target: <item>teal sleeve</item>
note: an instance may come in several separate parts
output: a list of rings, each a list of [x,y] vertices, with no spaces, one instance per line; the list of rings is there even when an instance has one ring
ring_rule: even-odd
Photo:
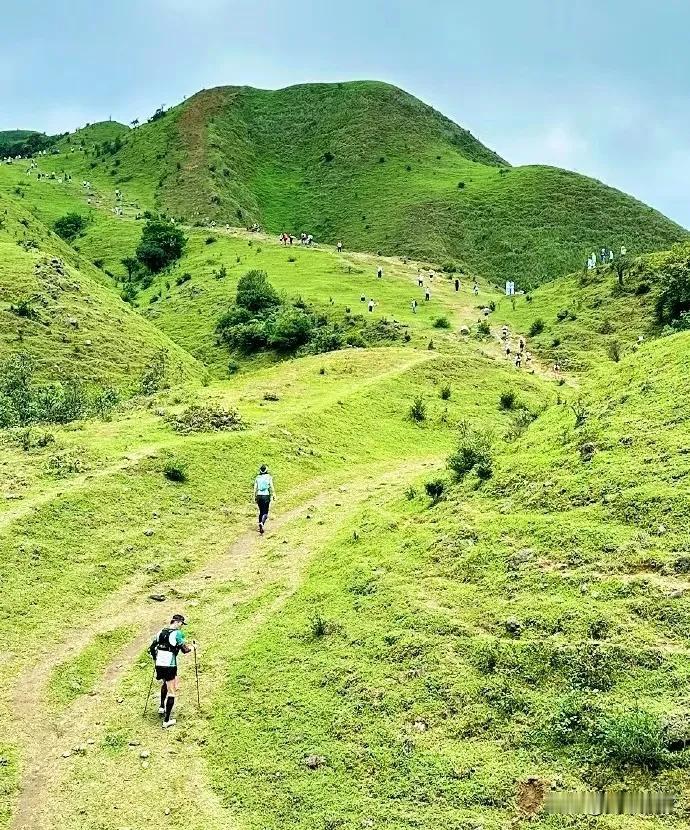
[[[178,630],[176,633],[176,641],[178,646],[184,645],[185,643],[185,639],[184,635],[182,631]]]

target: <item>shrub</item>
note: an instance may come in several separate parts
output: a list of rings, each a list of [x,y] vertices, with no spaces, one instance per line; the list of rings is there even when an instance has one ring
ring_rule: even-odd
[[[570,407],[575,417],[575,427],[582,427],[590,417],[590,412],[582,398],[578,398]]]
[[[187,240],[180,228],[169,221],[150,219],[143,228],[141,240],[136,250],[136,258],[150,271],[154,273],[159,272],[181,257],[185,249]]]
[[[510,425],[505,436],[506,441],[516,440],[524,433],[531,423],[535,420],[537,416],[525,408],[521,408],[514,413],[511,417]]]
[[[452,392],[450,385],[446,384],[446,385],[442,386],[440,392],[440,398],[445,401],[450,400]]]
[[[206,237],[205,242],[206,245],[215,244],[213,243],[217,242],[217,237],[211,235],[211,236]]]
[[[234,361],[229,361],[227,369],[229,374],[234,374],[238,372],[240,368],[240,364],[238,362]]]
[[[160,349],[153,354],[145,366],[140,382],[140,392],[144,395],[152,395],[164,388],[167,388],[166,375],[167,362],[168,354],[166,349]]]
[[[176,459],[171,459],[166,462],[163,468],[163,476],[170,481],[178,483],[183,483],[188,480],[187,471],[187,466],[186,462]]]
[[[570,312],[568,309],[564,309],[557,312],[556,317],[559,322],[562,322],[568,319]]]
[[[489,431],[473,428],[464,420],[460,425],[460,437],[457,449],[447,460],[448,466],[454,474],[457,480],[461,480],[473,470],[482,481],[491,477],[493,473],[493,456],[492,452],[493,436]]]
[[[175,431],[185,434],[200,432],[225,431],[240,430],[245,428],[245,424],[237,411],[196,404],[178,414],[169,416],[167,421]]]
[[[60,478],[79,473],[87,469],[87,465],[81,457],[79,449],[74,448],[62,450],[49,458],[47,464],[48,472],[55,477]]]
[[[333,161],[335,157],[333,153],[329,151],[327,151],[322,155],[322,160],[327,163],[329,163]]]
[[[433,326],[438,329],[449,329],[451,326],[451,324],[447,317],[441,316],[434,321]]]
[[[312,637],[316,639],[325,636],[330,633],[331,629],[328,623],[319,612],[318,612],[311,616],[309,621],[310,625],[310,630]]]
[[[86,227],[87,223],[87,219],[74,211],[63,216],[56,220],[53,227],[58,236],[69,242],[73,241],[76,237],[80,235]]]
[[[185,272],[177,277],[175,282],[177,286],[180,286],[192,279],[191,273]]]
[[[443,264],[442,269],[445,273],[451,274],[456,273],[457,269],[457,265],[451,261],[449,261]]]
[[[289,256],[288,259],[288,263],[292,263],[296,262],[296,257],[294,256]]]
[[[279,401],[279,397],[277,393],[273,392],[266,392],[263,396],[263,400],[269,402],[274,402]]]
[[[22,299],[16,304],[10,304],[9,311],[20,317],[33,320],[39,319],[39,315],[38,313],[27,299]]]
[[[223,279],[227,277],[227,270],[225,266],[226,265],[222,265],[218,270],[214,270],[213,273],[214,278],[218,280]]]
[[[464,189],[465,187],[465,182],[463,181],[459,181],[458,184],[458,189]]]
[[[483,320],[478,323],[477,328],[477,332],[478,336],[490,336],[491,332],[489,323],[485,320]]]
[[[604,717],[600,723],[598,731],[601,748],[607,759],[622,765],[635,765],[656,771],[667,763],[670,757],[664,746],[663,726],[656,716],[642,710],[636,709]]]
[[[553,348],[558,348],[561,344],[561,339],[557,337],[558,338],[553,338],[552,342],[551,344]]]
[[[410,420],[416,423],[420,423],[426,420],[427,414],[426,404],[422,396],[417,396],[410,407],[408,414]]]
[[[267,311],[280,305],[281,301],[279,295],[268,280],[266,272],[259,270],[251,270],[242,276],[238,283],[236,294],[236,305],[254,313]]]
[[[425,483],[425,490],[428,497],[432,499],[432,504],[438,503],[443,497],[445,490],[445,482],[441,479],[434,479],[436,480],[429,481]]]
[[[609,345],[608,350],[608,354],[612,361],[619,362],[621,358],[621,347],[619,341],[612,341]]]
[[[409,502],[415,499],[417,495],[417,490],[413,486],[409,486],[405,491],[405,496]]]
[[[537,318],[531,325],[529,331],[529,335],[533,337],[539,335],[544,331],[545,327],[545,323],[541,318]]]
[[[499,397],[499,408],[502,410],[511,410],[515,408],[517,396],[514,390],[504,390]]]
[[[656,303],[656,314],[659,324],[669,324],[680,319],[682,315],[690,311],[690,257],[683,261],[670,263],[660,272],[659,279],[661,290]]]
[[[635,293],[637,296],[641,296],[645,295],[651,291],[651,285],[646,282],[640,282],[635,289]]]
[[[602,323],[600,327],[599,332],[603,335],[612,334],[615,330],[615,328],[611,322],[607,317]]]

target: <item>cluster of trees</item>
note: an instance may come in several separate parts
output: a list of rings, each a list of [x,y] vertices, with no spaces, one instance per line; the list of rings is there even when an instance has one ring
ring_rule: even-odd
[[[120,136],[118,134],[113,141],[107,140],[100,143],[96,143],[94,146],[94,153],[96,157],[100,157],[102,155],[114,155],[122,148],[123,142]]]
[[[68,134],[50,136],[43,133],[31,133],[14,140],[0,142],[0,154],[14,157],[18,155],[24,157],[34,155],[40,151],[52,149],[61,138]]]
[[[219,338],[233,350],[246,354],[269,350],[282,354],[293,354],[298,351],[313,353],[337,350],[346,346],[366,346],[384,340],[395,340],[399,335],[398,329],[382,320],[369,326],[363,317],[349,315],[342,321],[334,321],[300,299],[290,300],[280,295],[271,284],[265,272],[252,269],[239,279],[234,306],[221,317],[216,328]]]

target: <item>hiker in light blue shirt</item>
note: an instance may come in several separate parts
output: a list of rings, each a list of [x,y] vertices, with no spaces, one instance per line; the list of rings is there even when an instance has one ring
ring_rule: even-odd
[[[268,518],[269,509],[271,500],[275,500],[276,495],[272,477],[269,473],[266,465],[262,465],[254,482],[254,498],[259,510],[259,530],[260,534],[264,534],[265,524]]]

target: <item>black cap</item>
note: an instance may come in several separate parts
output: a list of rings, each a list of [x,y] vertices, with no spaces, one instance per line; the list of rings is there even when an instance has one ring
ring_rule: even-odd
[[[186,624],[187,621],[183,614],[174,614],[171,619],[171,622],[179,622],[182,624]]]

